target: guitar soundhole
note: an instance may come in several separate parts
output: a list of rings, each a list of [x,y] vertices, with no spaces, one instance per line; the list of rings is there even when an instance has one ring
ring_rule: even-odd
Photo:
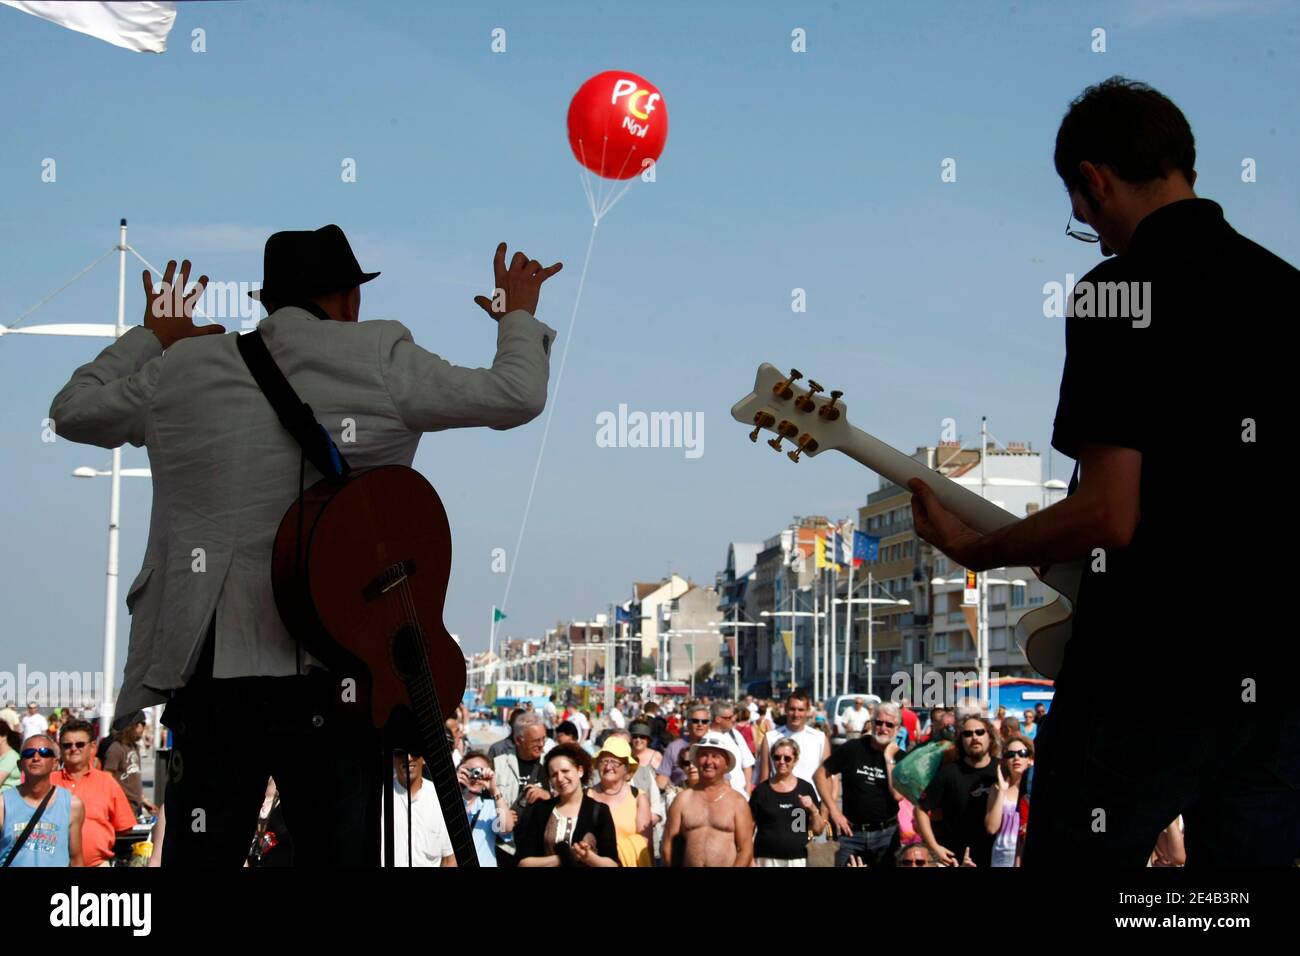
[[[424,648],[415,629],[409,625],[403,625],[393,636],[390,642],[393,663],[398,675],[407,681],[418,675],[424,654]]]

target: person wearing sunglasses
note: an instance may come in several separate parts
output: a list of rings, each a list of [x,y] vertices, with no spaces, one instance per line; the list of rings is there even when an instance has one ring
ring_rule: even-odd
[[[814,780],[826,806],[838,840],[835,864],[839,867],[847,866],[850,857],[857,856],[868,867],[890,866],[900,842],[898,812],[903,796],[893,788],[894,761],[900,749],[895,739],[901,724],[901,709],[893,702],[882,702],[873,708],[870,733],[848,740],[831,754],[816,771]],[[840,810],[831,779],[840,776],[843,806]]]
[[[78,797],[84,808],[84,821],[81,834],[83,864],[88,867],[111,866],[117,834],[131,830],[136,823],[136,815],[123,786],[116,775],[110,771],[95,769],[92,765],[95,729],[89,722],[72,718],[60,729],[59,740],[63,766],[51,774],[51,781]]]
[[[826,830],[827,822],[817,792],[812,785],[793,774],[799,755],[799,744],[792,738],[782,738],[774,743],[771,755],[774,774],[754,788],[749,804],[755,827],[754,849],[755,865],[762,867],[807,867],[808,841]]]
[[[1013,867],[1021,865],[1021,852],[1028,822],[1029,806],[1026,790],[1027,773],[1033,761],[1033,744],[1026,736],[1017,733],[1004,738],[1001,760],[997,767],[996,786],[988,795],[985,823],[987,831],[995,836],[990,863],[995,867]]]
[[[1000,742],[989,718],[968,715],[958,723],[956,742],[959,759],[941,766],[925,792],[924,798],[915,810],[915,825],[925,844],[945,866],[962,866],[967,853],[976,867],[990,866],[994,836],[984,827],[989,792],[997,785],[997,761],[1000,751]]]
[[[670,743],[665,751],[657,778],[657,782],[661,790],[666,790],[670,785],[679,788],[686,786],[686,774],[679,762],[682,754],[706,735],[712,722],[710,706],[697,704],[689,708],[686,714],[685,727],[686,734]]]
[[[4,792],[0,805],[0,866],[27,867],[79,867],[83,865],[81,837],[85,814],[83,802],[68,790],[55,786],[51,779],[59,760],[59,750],[52,738],[44,734],[29,736],[18,753],[25,780],[18,787]],[[36,823],[28,829],[30,821],[38,815]],[[20,839],[22,844],[13,852]]]

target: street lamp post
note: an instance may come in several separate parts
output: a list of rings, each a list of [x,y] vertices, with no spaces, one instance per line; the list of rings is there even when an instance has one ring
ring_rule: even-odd
[[[988,578],[988,572],[977,572],[977,589],[976,646],[980,698],[981,708],[987,712],[989,703],[989,681],[987,619],[987,589],[989,585],[1026,586],[1026,581],[1020,578],[1008,580]],[[965,578],[954,578],[948,579],[936,577],[931,580],[932,585],[941,585],[965,584]]]
[[[848,616],[852,620],[852,604],[868,604],[868,612],[866,619],[868,627],[867,668],[867,693],[874,693],[874,617],[870,606],[874,604],[901,606],[911,606],[907,599],[872,598],[871,593],[875,585],[873,572],[868,571],[867,584],[867,598],[835,599],[834,604],[850,604]],[[843,693],[847,694],[847,658],[846,654],[846,669]],[[851,640],[852,632],[850,627],[848,640]]]
[[[796,669],[797,657],[797,635],[792,631],[792,638],[790,656],[790,685],[792,691],[797,688],[797,673]],[[816,612],[808,611],[764,611],[759,613],[764,617],[814,617]]]
[[[739,635],[733,629],[732,642],[733,698],[738,701],[739,697],[740,669],[739,662]],[[766,626],[766,622],[743,622],[738,620],[718,622],[712,621],[708,622],[710,627],[729,627],[733,628],[756,627],[761,628]],[[739,617],[739,608],[737,607],[735,616]]]
[[[104,635],[102,653],[103,679],[101,700],[99,704],[100,718],[100,736],[107,736],[111,731],[115,695],[113,685],[116,667],[116,622],[117,616],[120,496],[120,478],[125,477],[152,477],[149,468],[121,468],[121,447],[113,450],[112,467],[106,471],[84,466],[75,469],[71,476],[79,478],[111,477],[110,512]]]

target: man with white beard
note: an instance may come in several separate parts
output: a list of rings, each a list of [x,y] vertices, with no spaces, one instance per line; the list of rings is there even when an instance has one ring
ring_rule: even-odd
[[[876,705],[871,733],[849,740],[824,761],[815,773],[814,782],[830,815],[839,843],[835,866],[847,866],[850,856],[857,856],[865,866],[892,866],[899,844],[898,803],[905,798],[894,789],[892,778],[898,747],[894,739],[901,721],[900,709],[893,702]],[[830,777],[837,774],[841,776],[843,807],[837,806]]]

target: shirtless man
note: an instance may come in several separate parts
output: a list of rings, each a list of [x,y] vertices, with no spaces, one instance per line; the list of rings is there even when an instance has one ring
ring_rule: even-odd
[[[662,843],[664,866],[709,867],[750,867],[753,861],[753,821],[746,798],[731,786],[727,776],[736,765],[736,755],[720,732],[711,731],[691,748],[690,759],[699,772],[699,783],[678,795],[671,805]]]

